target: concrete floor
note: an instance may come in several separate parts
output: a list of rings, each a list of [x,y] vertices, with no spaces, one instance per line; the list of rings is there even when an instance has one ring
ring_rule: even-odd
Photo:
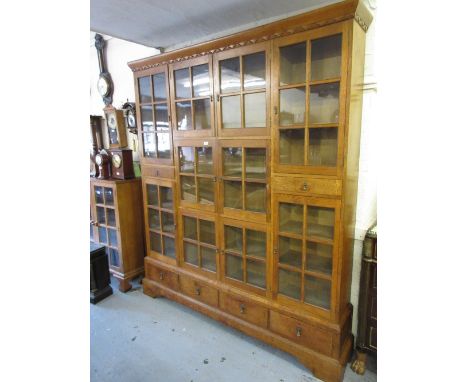
[[[175,302],[163,298],[153,299],[142,293],[141,285],[134,283],[134,289],[124,294],[118,291],[116,279],[111,282],[115,293],[97,304],[91,306],[91,381],[98,382],[256,382],[309,382],[320,381],[292,356],[245,335]],[[351,371],[348,364],[344,380],[348,382],[373,382],[377,380],[376,374],[367,370],[363,376],[359,376]]]

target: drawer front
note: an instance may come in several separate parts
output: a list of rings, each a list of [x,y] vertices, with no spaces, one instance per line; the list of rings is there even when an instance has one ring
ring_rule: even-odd
[[[273,191],[278,193],[282,192],[303,195],[316,195],[339,196],[341,195],[342,184],[341,180],[325,179],[308,176],[282,176],[274,175],[272,178],[272,187]]]
[[[165,178],[174,179],[175,177],[174,172],[174,168],[173,167],[165,166],[160,166],[142,165],[141,168],[141,172],[143,177],[148,177]]]
[[[271,310],[270,311],[270,329],[275,332],[293,341],[326,355],[331,355],[332,351],[332,335],[307,323],[304,323],[298,320]]]
[[[152,265],[146,264],[146,277],[153,281],[154,281],[168,287],[169,288],[174,290],[178,290],[179,288],[178,276],[177,274],[160,268]]]
[[[222,292],[220,295],[220,308],[224,311],[247,321],[256,325],[266,328],[268,324],[268,309],[261,306],[249,300],[235,296],[231,296]]]
[[[191,297],[213,306],[218,306],[218,291],[214,288],[194,280],[186,276],[180,275],[180,283],[181,291],[185,294]]]

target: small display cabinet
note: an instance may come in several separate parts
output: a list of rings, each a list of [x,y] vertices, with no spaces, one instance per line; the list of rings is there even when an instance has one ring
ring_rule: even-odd
[[[127,180],[103,180],[91,178],[90,184],[91,200],[91,220],[90,229],[91,241],[105,245],[109,261],[109,270],[119,281],[119,290],[125,292],[131,289],[130,280],[143,273],[144,246],[141,177]]]

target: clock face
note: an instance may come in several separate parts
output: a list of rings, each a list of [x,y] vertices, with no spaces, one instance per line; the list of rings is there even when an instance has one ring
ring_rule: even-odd
[[[98,154],[95,157],[95,162],[98,166],[102,165],[103,161],[103,159],[102,155]]]
[[[117,124],[116,115],[114,114],[108,114],[107,117],[107,121],[108,127],[112,129],[116,129]]]
[[[113,167],[118,168],[120,168],[122,163],[122,157],[118,154],[113,154],[112,159]]]
[[[98,80],[97,86],[99,94],[103,97],[107,96],[109,92],[109,84],[106,78],[101,76]]]
[[[129,112],[127,116],[127,122],[129,127],[131,128],[135,128],[136,126],[136,121],[135,117],[133,113]]]

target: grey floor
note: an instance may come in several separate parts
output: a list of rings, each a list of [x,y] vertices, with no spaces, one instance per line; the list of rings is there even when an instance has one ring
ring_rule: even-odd
[[[248,382],[274,381],[281,382],[309,382],[320,381],[292,356],[254,339],[179,304],[163,298],[153,299],[142,293],[141,285],[134,283],[134,289],[124,294],[118,291],[117,284],[113,278],[112,285],[115,293],[97,304],[91,306],[91,381],[100,382]],[[348,364],[344,380],[348,382],[376,382],[376,374],[367,370],[363,376],[359,376],[351,371]]]

